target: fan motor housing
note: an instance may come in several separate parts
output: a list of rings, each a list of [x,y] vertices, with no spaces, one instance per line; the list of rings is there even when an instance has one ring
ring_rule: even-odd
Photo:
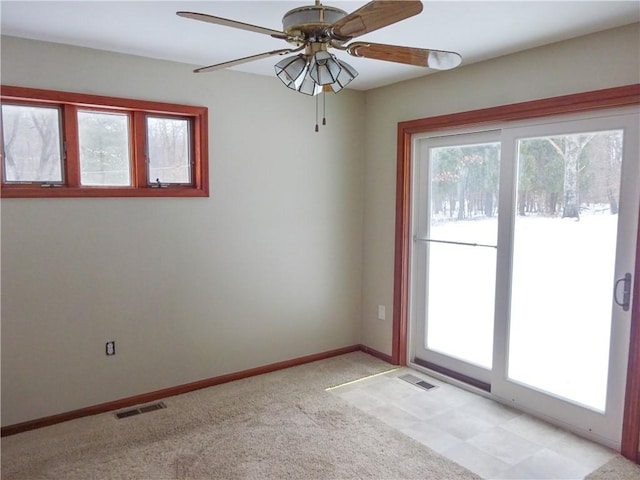
[[[346,11],[333,7],[318,5],[306,6],[293,9],[287,12],[282,19],[283,27],[283,31],[292,38],[288,39],[289,42],[300,45],[307,41],[318,42],[328,42],[332,40],[330,33],[330,27],[337,21],[347,15]]]

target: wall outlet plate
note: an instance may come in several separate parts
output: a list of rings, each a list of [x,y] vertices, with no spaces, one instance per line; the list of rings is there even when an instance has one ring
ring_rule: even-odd
[[[386,318],[386,309],[384,305],[378,305],[378,319],[381,320],[385,320]]]
[[[108,341],[105,347],[106,355],[109,356],[115,355],[115,341]]]

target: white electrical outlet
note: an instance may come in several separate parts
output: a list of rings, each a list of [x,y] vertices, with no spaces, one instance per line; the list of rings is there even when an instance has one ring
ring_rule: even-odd
[[[110,341],[106,343],[106,355],[108,356],[115,355],[115,341]]]
[[[385,320],[386,318],[386,309],[384,305],[378,305],[378,319],[381,320]]]

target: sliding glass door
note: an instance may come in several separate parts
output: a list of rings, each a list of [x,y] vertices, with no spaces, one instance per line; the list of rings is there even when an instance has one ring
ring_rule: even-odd
[[[503,150],[508,144],[513,156],[502,176],[511,185],[501,198],[504,216],[499,235],[506,254],[498,266],[498,275],[509,300],[497,307],[492,392],[511,403],[539,413],[583,432],[613,447],[620,444],[629,341],[631,276],[634,264],[640,191],[638,160],[638,119],[636,115],[616,115],[507,129],[503,133]]]
[[[638,115],[619,111],[592,118],[576,117],[507,125],[499,131],[415,138],[411,337],[409,357],[416,364],[450,374],[491,391],[502,400],[587,433],[614,447],[620,440],[630,321],[629,305],[635,252],[640,186],[638,167]]]
[[[420,257],[416,284],[423,294],[417,307],[421,310],[420,317],[426,319],[418,325],[421,341],[416,344],[416,357],[423,365],[433,368],[437,365],[488,385],[493,358],[494,301],[498,223],[498,202],[500,167],[500,147],[498,131],[481,134],[422,139],[418,143],[420,184],[426,187],[420,193],[419,206],[416,210],[417,231],[414,240],[414,254]]]

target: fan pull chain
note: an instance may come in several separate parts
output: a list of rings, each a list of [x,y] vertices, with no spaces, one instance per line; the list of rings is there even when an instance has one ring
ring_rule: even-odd
[[[316,119],[315,132],[319,132],[318,117],[318,97],[316,94],[315,98],[316,110]]]
[[[323,89],[322,96],[323,94],[323,114],[322,125],[325,126],[326,124],[326,93]]]

